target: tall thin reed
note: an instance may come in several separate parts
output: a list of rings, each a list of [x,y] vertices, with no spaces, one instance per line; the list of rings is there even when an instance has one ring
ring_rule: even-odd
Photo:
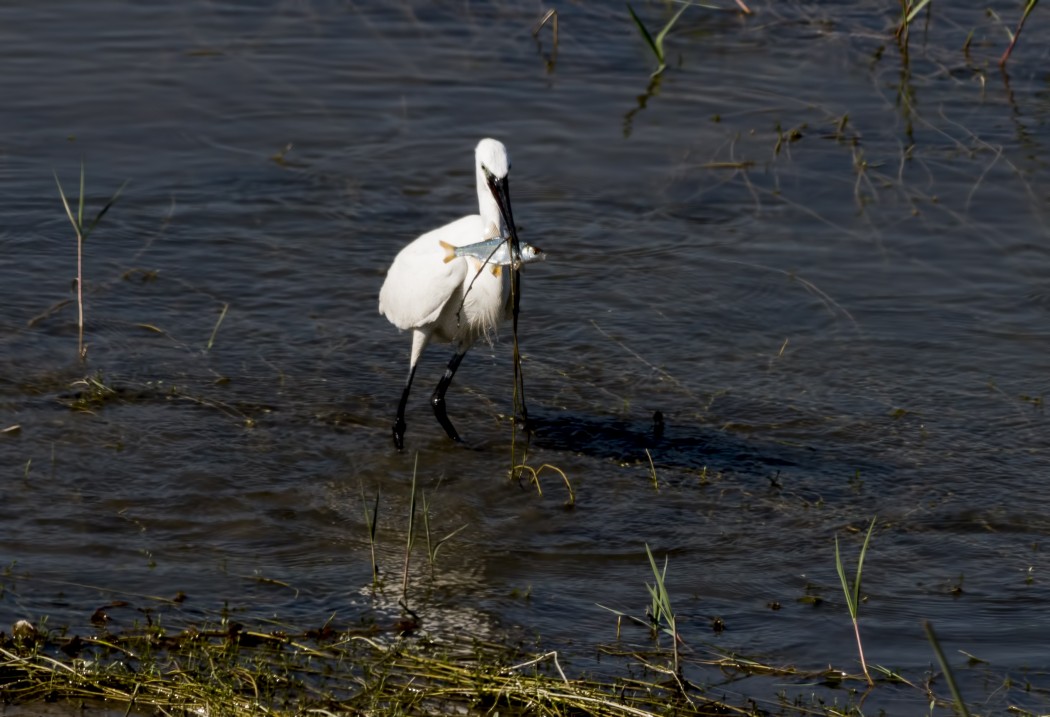
[[[934,632],[932,624],[927,621],[923,621],[923,627],[927,637],[935,653],[953,698],[956,711],[963,717],[969,717],[969,712],[962,698],[953,674],[937,638]]]
[[[862,545],[857,564],[854,581],[851,585],[846,575],[840,553],[838,537],[835,537],[835,557],[836,567],[846,599],[854,629],[861,665],[869,686],[873,686],[874,682],[869,673],[863,650],[858,621],[861,585],[862,568],[865,556],[877,517],[872,520]]]
[[[408,602],[407,595],[409,575],[410,558],[412,549],[414,545],[416,530],[415,522],[416,506],[418,461],[419,455],[417,450],[415,457],[412,479],[406,545],[404,561],[402,593],[402,606],[408,611]]]
[[[379,582],[379,573],[376,552],[376,538],[378,519],[378,510],[380,502],[380,492],[378,488],[370,514],[366,505],[364,510],[366,523],[368,530],[372,572],[373,587],[377,586]],[[362,501],[364,504],[364,492],[362,486]]]
[[[76,277],[78,320],[78,357],[82,362],[86,357],[86,347],[84,343],[83,263],[83,246],[88,236],[95,228],[109,209],[115,204],[127,184],[127,180],[120,186],[116,192],[97,214],[90,224],[85,227],[83,218],[84,214],[85,194],[85,171],[83,161],[81,165],[78,204],[76,216],[72,212],[70,205],[56,172],[53,172],[63,206],[76,234],[77,244],[77,273]]]
[[[668,564],[668,560],[666,556],[662,570],[658,568],[649,546],[645,544],[646,552],[654,578],[654,585],[645,584],[651,599],[648,613],[654,633],[661,628],[670,635],[672,642],[673,670],[676,677],[680,677],[680,669],[678,647],[679,639],[676,624],[676,619],[670,600],[665,581]]]
[[[511,478],[517,478],[521,473],[515,466],[526,463],[531,440],[525,397],[525,390],[518,331],[520,308],[521,287],[520,270],[514,269],[511,273],[511,283],[513,351],[514,383],[513,397],[514,417],[511,422]],[[519,458],[517,448],[517,440],[518,428],[516,424],[519,419],[524,430],[524,444]],[[520,254],[520,247],[514,246],[515,255]]]
[[[438,552],[443,545],[455,536],[467,528],[469,524],[465,524],[454,530],[450,533],[439,539],[434,539],[431,532],[430,523],[430,505],[426,497],[425,492],[421,492],[421,497],[423,516],[424,531],[427,548],[427,552],[432,578],[433,576]]]
[[[650,467],[650,476],[655,491],[659,493],[659,483],[657,474],[651,454],[647,447],[645,451]]]
[[[222,309],[205,348],[205,354],[211,350],[220,327],[227,314],[229,307],[229,303],[224,303]]]
[[[916,0],[913,2],[910,0],[900,0],[901,10],[901,18],[896,33],[899,39],[903,34],[905,43],[907,42],[907,34],[914,19],[921,12],[929,6],[931,0]]]
[[[999,61],[999,66],[1004,68],[1019,38],[1024,25],[1030,14],[1037,4],[1038,0],[1028,0],[1020,20],[1015,31],[1012,34],[1008,29],[1007,31],[1010,36],[1010,41],[1009,45]]]

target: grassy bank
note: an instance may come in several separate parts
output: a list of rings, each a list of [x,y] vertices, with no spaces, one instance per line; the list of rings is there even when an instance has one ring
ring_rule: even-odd
[[[335,630],[327,626],[294,634],[281,630],[253,631],[235,623],[170,632],[152,624],[119,635],[101,634],[89,638],[48,636],[21,622],[0,647],[0,696],[9,703],[69,702],[70,709],[81,705],[140,714],[274,715],[367,713],[375,715],[477,713],[644,715],[673,713],[700,714],[758,714],[757,707],[738,707],[704,698],[654,669],[641,670],[641,676],[603,681],[565,676],[556,653],[530,654],[518,646],[470,640],[437,641],[411,634],[411,625]]]

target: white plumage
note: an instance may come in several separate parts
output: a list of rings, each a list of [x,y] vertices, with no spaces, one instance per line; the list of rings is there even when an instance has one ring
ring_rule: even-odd
[[[462,358],[477,338],[494,330],[510,313],[510,271],[484,264],[475,257],[465,256],[448,259],[448,252],[440,243],[458,247],[497,237],[508,237],[517,242],[510,205],[508,184],[509,158],[503,143],[493,139],[482,139],[475,151],[479,214],[466,216],[422,235],[403,248],[391,264],[379,295],[379,311],[399,329],[413,332],[409,374],[402,395],[393,429],[394,444],[399,450],[403,448],[404,412],[418,360],[428,343],[435,341],[455,344],[455,353],[431,398],[434,413],[450,438],[459,442],[459,436],[446,415],[444,395]]]

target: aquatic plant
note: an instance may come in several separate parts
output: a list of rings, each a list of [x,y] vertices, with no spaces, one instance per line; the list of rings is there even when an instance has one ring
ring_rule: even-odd
[[[931,0],[916,0],[914,3],[909,0],[900,0],[902,13],[896,34],[900,36],[908,31],[913,20],[930,4]]]
[[[1024,25],[1030,14],[1037,4],[1038,0],[1027,0],[1027,2],[1021,18],[1019,21],[1015,31],[1013,33],[1006,27],[1006,31],[1010,39],[1010,43],[999,61],[1000,67],[1004,67],[1010,56],[1016,44]]]
[[[938,640],[935,634],[932,624],[927,621],[923,621],[923,627],[929,642],[934,651],[953,698],[954,705],[957,712],[962,717],[969,717],[969,712],[962,698],[953,674]]]
[[[81,707],[97,702],[113,712],[116,705],[141,714],[202,714],[244,717],[251,715],[354,714],[397,717],[409,714],[524,714],[548,717],[567,714],[612,717],[648,717],[665,714],[674,694],[663,685],[635,678],[626,683],[567,677],[555,652],[527,655],[514,646],[466,640],[440,643],[384,638],[382,630],[335,629],[330,623],[305,632],[282,628],[264,632],[229,623],[173,631],[159,627],[103,636],[60,638],[38,628],[0,644],[0,692],[6,701],[29,705],[66,700]],[[691,709],[690,714],[756,714],[705,700],[703,710]]]
[[[364,505],[364,516],[368,532],[371,564],[373,588],[379,587],[379,573],[376,552],[376,538],[378,522],[378,514],[380,502],[380,492],[377,490],[371,512],[369,512],[368,507],[364,500],[364,492],[362,487],[362,502]]]
[[[462,525],[439,539],[434,536],[431,531],[430,518],[430,505],[427,500],[425,492],[421,492],[422,512],[425,538],[427,549],[427,554],[431,575],[433,578],[438,552],[442,546],[458,534],[467,528],[469,524]]]
[[[672,608],[669,594],[667,590],[665,581],[668,564],[668,560],[666,556],[662,570],[658,568],[654,557],[647,543],[645,548],[654,579],[654,585],[645,584],[651,599],[647,611],[647,615],[652,623],[654,632],[661,629],[671,637],[672,645],[673,670],[676,677],[681,677],[681,670],[678,649],[679,638],[675,614]]]
[[[907,48],[909,30],[912,23],[923,10],[929,11],[931,0],[900,0],[901,10],[901,17],[895,34],[902,42],[902,48]],[[1005,67],[1019,38],[1025,23],[1037,4],[1039,0],[1027,0],[1021,17],[1015,29],[1011,30],[1004,22],[1004,29],[1009,39],[1009,44],[997,63],[1001,68]],[[964,50],[969,47],[973,33],[972,30],[964,46]],[[994,18],[999,19],[993,10],[988,11]]]
[[[538,23],[533,27],[532,34],[537,46],[538,51],[544,56],[546,69],[548,73],[553,71],[557,62],[558,44],[558,15],[556,9],[550,8],[544,15]],[[543,54],[542,45],[539,38],[540,31],[549,22],[552,28],[552,51],[548,54]]]
[[[835,560],[836,568],[846,599],[856,638],[861,665],[869,686],[875,684],[869,673],[864,655],[861,637],[860,638],[858,619],[860,598],[862,569],[865,556],[877,516],[872,519],[858,557],[854,580],[851,584],[845,573],[844,567],[840,553],[838,537],[835,537]]]
[[[415,457],[412,477],[406,542],[403,567],[403,574],[401,606],[408,612],[408,591],[410,559],[416,536],[416,524],[417,478],[419,455],[417,450]]]
[[[98,212],[90,224],[84,225],[85,185],[85,169],[82,161],[80,174],[79,193],[76,216],[72,211],[69,202],[56,172],[53,173],[65,211],[75,231],[77,242],[77,270],[76,281],[78,316],[78,358],[83,361],[86,357],[86,348],[84,344],[83,264],[83,245],[89,235],[97,226],[103,217],[119,198],[128,181],[122,184],[111,198]]]
[[[568,509],[575,507],[575,491],[565,472],[556,466],[546,463],[536,468],[523,463],[514,466],[511,473],[511,477],[519,479],[525,472],[529,473],[531,482],[536,486],[539,497],[543,498],[542,488],[539,479],[540,474],[545,470],[549,470],[555,472],[560,475],[567,489],[568,496],[564,505]]]
[[[666,62],[664,48],[664,38],[689,6],[685,3],[671,18],[657,34],[654,38],[628,2],[627,8],[634,23],[642,37],[653,53],[658,63],[657,69],[652,73],[653,77],[661,74],[666,68]]]
[[[213,346],[216,337],[220,327],[227,314],[229,307],[229,303],[223,303],[222,309],[210,336],[205,348],[205,353],[209,352]]]

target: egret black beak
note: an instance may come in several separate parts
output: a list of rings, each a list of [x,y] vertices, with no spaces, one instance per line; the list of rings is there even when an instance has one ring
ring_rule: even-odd
[[[520,243],[517,235],[512,213],[509,195],[509,177],[497,178],[485,169],[486,180],[490,191],[496,202],[504,222],[508,229],[510,245],[511,255],[515,264],[520,264],[521,258]]]

